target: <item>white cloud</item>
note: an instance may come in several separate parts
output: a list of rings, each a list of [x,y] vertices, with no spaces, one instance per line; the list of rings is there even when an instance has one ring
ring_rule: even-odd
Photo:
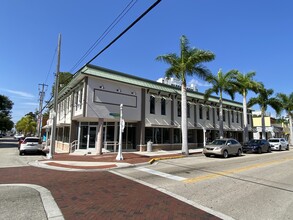
[[[22,97],[23,98],[35,98],[35,96],[31,94],[25,92],[13,90],[7,89],[2,89],[2,90],[12,94],[18,95]]]
[[[195,87],[209,87],[212,85],[206,82],[201,82],[195,79],[191,79],[187,84],[190,85],[192,84],[197,86]]]
[[[22,104],[32,106],[38,106],[40,104],[38,103],[31,102],[27,102]]]

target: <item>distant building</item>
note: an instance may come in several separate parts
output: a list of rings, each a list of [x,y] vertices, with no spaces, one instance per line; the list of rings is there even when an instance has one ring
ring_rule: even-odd
[[[265,122],[265,129],[266,135],[265,133],[266,139],[268,139],[274,137],[285,137],[285,136],[284,127],[283,129],[284,124],[280,123],[277,123],[277,121],[275,118],[271,117],[271,114],[269,113],[265,113],[265,118],[264,116]],[[259,111],[254,111],[252,112],[253,126],[253,138],[257,139],[262,138],[262,131],[261,112]]]

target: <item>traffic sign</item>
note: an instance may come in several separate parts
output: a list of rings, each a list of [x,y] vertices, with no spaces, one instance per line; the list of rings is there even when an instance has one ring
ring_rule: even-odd
[[[115,117],[115,118],[119,118],[120,116],[120,114],[118,113],[109,113],[109,115]]]

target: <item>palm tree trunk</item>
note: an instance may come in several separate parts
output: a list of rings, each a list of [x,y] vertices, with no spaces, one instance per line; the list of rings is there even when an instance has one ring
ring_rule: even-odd
[[[265,113],[263,109],[261,111],[261,117],[262,131],[262,139],[266,139],[265,123]]]
[[[248,135],[248,129],[247,114],[247,104],[246,95],[244,91],[243,96],[243,121],[244,125],[243,136],[243,142],[247,142],[249,138]]]
[[[292,116],[289,112],[288,116],[289,114],[289,123],[290,129],[289,127],[290,131],[290,145],[293,145],[293,135],[292,120]]]
[[[222,134],[224,134],[223,117],[223,107],[222,96],[222,92],[220,92],[219,107],[219,133],[220,139],[223,139],[224,135]]]
[[[188,145],[188,135],[187,116],[187,98],[186,83],[183,82],[182,84],[181,91],[181,121],[182,139],[182,154],[187,155],[189,154]]]

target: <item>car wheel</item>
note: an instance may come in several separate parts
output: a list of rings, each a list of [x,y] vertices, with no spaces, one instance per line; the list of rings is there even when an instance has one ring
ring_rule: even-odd
[[[237,156],[241,156],[242,152],[241,149],[238,149]]]
[[[271,147],[268,147],[268,148],[267,152],[270,153],[271,153]]]
[[[210,157],[210,154],[203,154],[207,157]]]
[[[258,153],[261,154],[262,152],[261,146],[259,149],[258,147]]]
[[[286,150],[288,151],[289,150],[289,146],[288,144]]]
[[[224,150],[223,155],[224,158],[228,158],[229,154],[228,156],[228,151],[226,150]]]
[[[279,151],[283,150],[282,149],[281,144],[279,147]]]

